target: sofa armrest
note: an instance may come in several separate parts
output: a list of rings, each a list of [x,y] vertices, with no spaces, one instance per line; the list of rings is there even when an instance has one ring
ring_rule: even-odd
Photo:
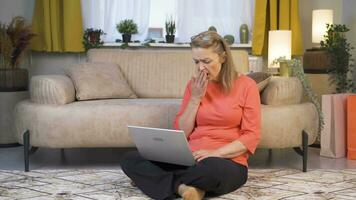
[[[38,75],[31,78],[30,87],[30,97],[32,102],[42,104],[51,104],[62,105],[70,103],[75,101],[75,89],[71,79],[69,77],[62,75]]]
[[[294,104],[301,103],[303,96],[303,88],[301,83],[297,77],[272,77],[272,78],[265,89],[263,91],[261,95],[261,103],[267,105],[281,105]]]

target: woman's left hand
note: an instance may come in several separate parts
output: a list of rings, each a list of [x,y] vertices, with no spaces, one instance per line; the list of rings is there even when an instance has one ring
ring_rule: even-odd
[[[198,161],[198,162],[208,157],[221,157],[218,151],[216,150],[208,150],[202,149],[200,150],[194,151],[193,154],[194,159]]]

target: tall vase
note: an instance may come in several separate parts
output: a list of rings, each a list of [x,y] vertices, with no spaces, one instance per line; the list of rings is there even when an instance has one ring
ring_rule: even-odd
[[[247,24],[242,24],[240,27],[240,43],[243,44],[247,44],[249,40],[249,32]]]
[[[280,76],[286,77],[290,77],[292,74],[291,68],[289,67],[287,62],[280,62],[279,65],[280,66],[279,70]]]

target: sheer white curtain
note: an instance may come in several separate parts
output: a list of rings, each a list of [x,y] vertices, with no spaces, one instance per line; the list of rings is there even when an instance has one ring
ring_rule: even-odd
[[[126,19],[133,19],[137,23],[138,27],[138,34],[132,35],[132,40],[139,40],[143,41],[147,36],[147,32],[149,24],[150,8],[150,0],[81,0],[82,5],[83,21],[84,28],[99,28],[103,30],[106,34],[103,38],[105,42],[115,42],[116,39],[122,39],[121,34],[117,32],[116,26],[121,20]]]
[[[235,43],[239,43],[239,29],[241,24],[247,24],[250,31],[251,31],[253,20],[253,16],[254,0],[178,0],[177,17],[177,34],[179,42],[190,42],[190,37],[208,29],[211,26],[215,26],[219,34],[222,36],[229,34],[235,36]]]

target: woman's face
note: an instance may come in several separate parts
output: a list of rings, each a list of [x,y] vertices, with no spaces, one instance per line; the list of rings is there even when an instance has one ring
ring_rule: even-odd
[[[192,48],[192,52],[193,60],[196,65],[197,69],[198,72],[202,71],[206,73],[209,81],[216,81],[218,80],[218,76],[221,69],[222,63],[225,61],[218,54],[214,52],[213,48]]]

